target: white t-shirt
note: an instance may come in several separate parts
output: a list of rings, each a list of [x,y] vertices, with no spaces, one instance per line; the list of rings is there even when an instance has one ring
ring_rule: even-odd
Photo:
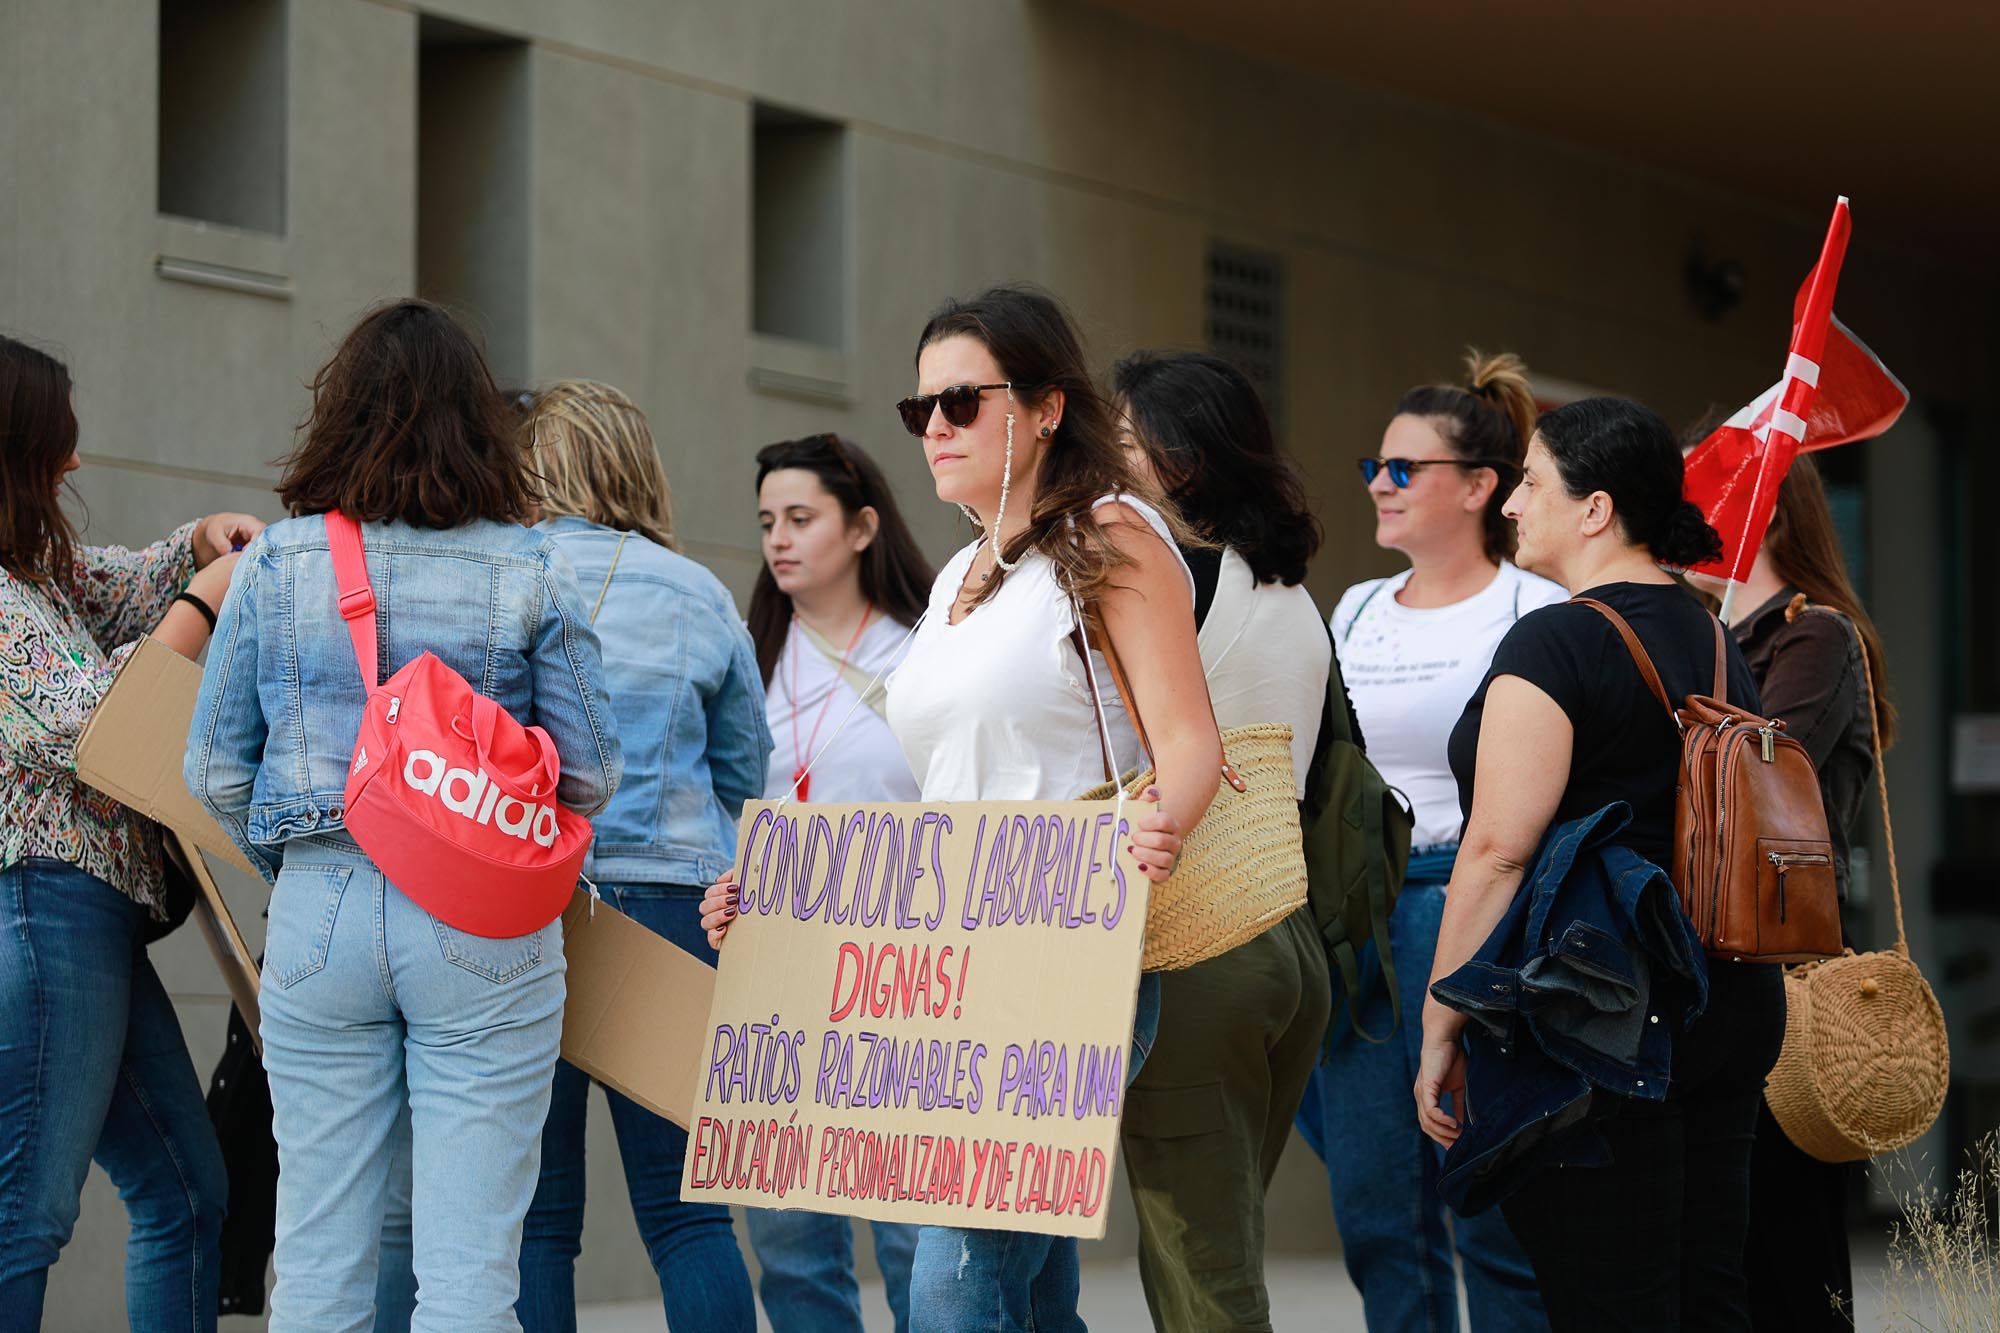
[[[1569,597],[1561,586],[1504,562],[1485,590],[1446,607],[1410,608],[1396,600],[1411,571],[1351,586],[1340,598],[1331,621],[1344,676],[1372,760],[1385,779],[1409,798],[1415,811],[1414,847],[1456,842],[1463,822],[1456,785],[1446,756],[1449,734],[1487,671],[1499,642],[1521,615]]]
[[[1326,697],[1331,647],[1313,600],[1303,587],[1257,582],[1248,564],[1231,548],[1223,551],[1215,597],[1199,630],[1198,643],[1219,728],[1266,723],[1291,725],[1296,795],[1302,799]]]
[[[930,595],[929,612],[904,661],[890,679],[889,718],[926,801],[1069,800],[1105,779],[1098,724],[1080,655],[1071,637],[1076,620],[1068,592],[1059,585],[1051,562],[1039,553],[1028,553],[992,596],[953,625],[949,615],[979,541],[960,550],[939,574]],[[1121,772],[1145,765],[1137,740],[1098,645],[1092,644],[1093,666],[1116,764]],[[1105,497],[1098,505],[1120,500],[1142,515],[1167,544],[1185,573],[1187,568],[1158,512],[1131,497]],[[1192,574],[1186,583],[1193,602]]]
[[[808,799],[818,802],[911,801],[918,799],[917,784],[888,724],[872,706],[856,705],[858,694],[821,650],[807,641],[794,621],[766,692],[767,720],[774,743],[767,776],[766,799],[782,800],[792,788],[795,770],[821,748],[825,750],[811,769]],[[849,658],[849,666],[870,679],[901,658],[910,628],[878,613],[862,633]]]

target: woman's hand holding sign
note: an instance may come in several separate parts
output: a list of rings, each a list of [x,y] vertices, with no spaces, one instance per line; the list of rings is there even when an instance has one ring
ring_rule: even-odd
[[[719,950],[729,927],[737,913],[739,902],[739,890],[736,880],[736,871],[732,868],[706,891],[701,903],[701,924],[712,948]]]
[[[1177,821],[1163,806],[1139,820],[1134,831],[1131,849],[1138,860],[1141,869],[1153,883],[1163,882],[1173,873],[1183,843],[1183,833]],[[1161,799],[1158,788],[1149,786],[1144,793],[1144,799],[1157,802]]]

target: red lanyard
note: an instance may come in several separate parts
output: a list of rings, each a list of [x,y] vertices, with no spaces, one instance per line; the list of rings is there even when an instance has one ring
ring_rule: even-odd
[[[800,746],[798,733],[800,705],[799,674],[799,657],[802,650],[803,625],[796,625],[791,658],[791,727],[795,759],[793,775],[797,800],[809,801],[810,779],[807,769],[819,730],[833,701],[839,680],[843,679],[849,658],[872,617],[872,602],[865,606],[863,615],[842,655],[804,746]]]

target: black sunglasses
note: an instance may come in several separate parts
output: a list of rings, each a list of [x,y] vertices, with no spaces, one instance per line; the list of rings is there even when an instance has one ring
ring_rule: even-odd
[[[948,387],[934,394],[919,394],[897,402],[897,409],[905,427],[912,436],[922,438],[926,433],[934,407],[940,408],[947,423],[956,428],[966,428],[977,418],[983,392],[991,390],[1011,390],[1011,382],[980,385],[964,384]]]
[[[1514,468],[1514,464],[1502,459],[1477,458],[1417,460],[1402,458],[1364,457],[1356,461],[1365,484],[1371,484],[1385,468],[1393,485],[1399,489],[1407,488],[1411,483],[1416,470],[1427,466],[1446,465],[1472,468],[1489,467],[1502,474]]]

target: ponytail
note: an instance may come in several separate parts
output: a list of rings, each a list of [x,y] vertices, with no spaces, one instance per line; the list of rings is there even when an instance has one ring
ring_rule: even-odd
[[[1497,483],[1482,515],[1482,536],[1486,556],[1496,562],[1511,557],[1515,546],[1515,525],[1500,512],[1521,471],[1535,416],[1535,403],[1523,360],[1510,352],[1487,356],[1469,347],[1465,360],[1467,383],[1463,386],[1420,386],[1407,391],[1397,403],[1394,415],[1413,415],[1425,419],[1460,459],[1477,460],[1496,471]]]

